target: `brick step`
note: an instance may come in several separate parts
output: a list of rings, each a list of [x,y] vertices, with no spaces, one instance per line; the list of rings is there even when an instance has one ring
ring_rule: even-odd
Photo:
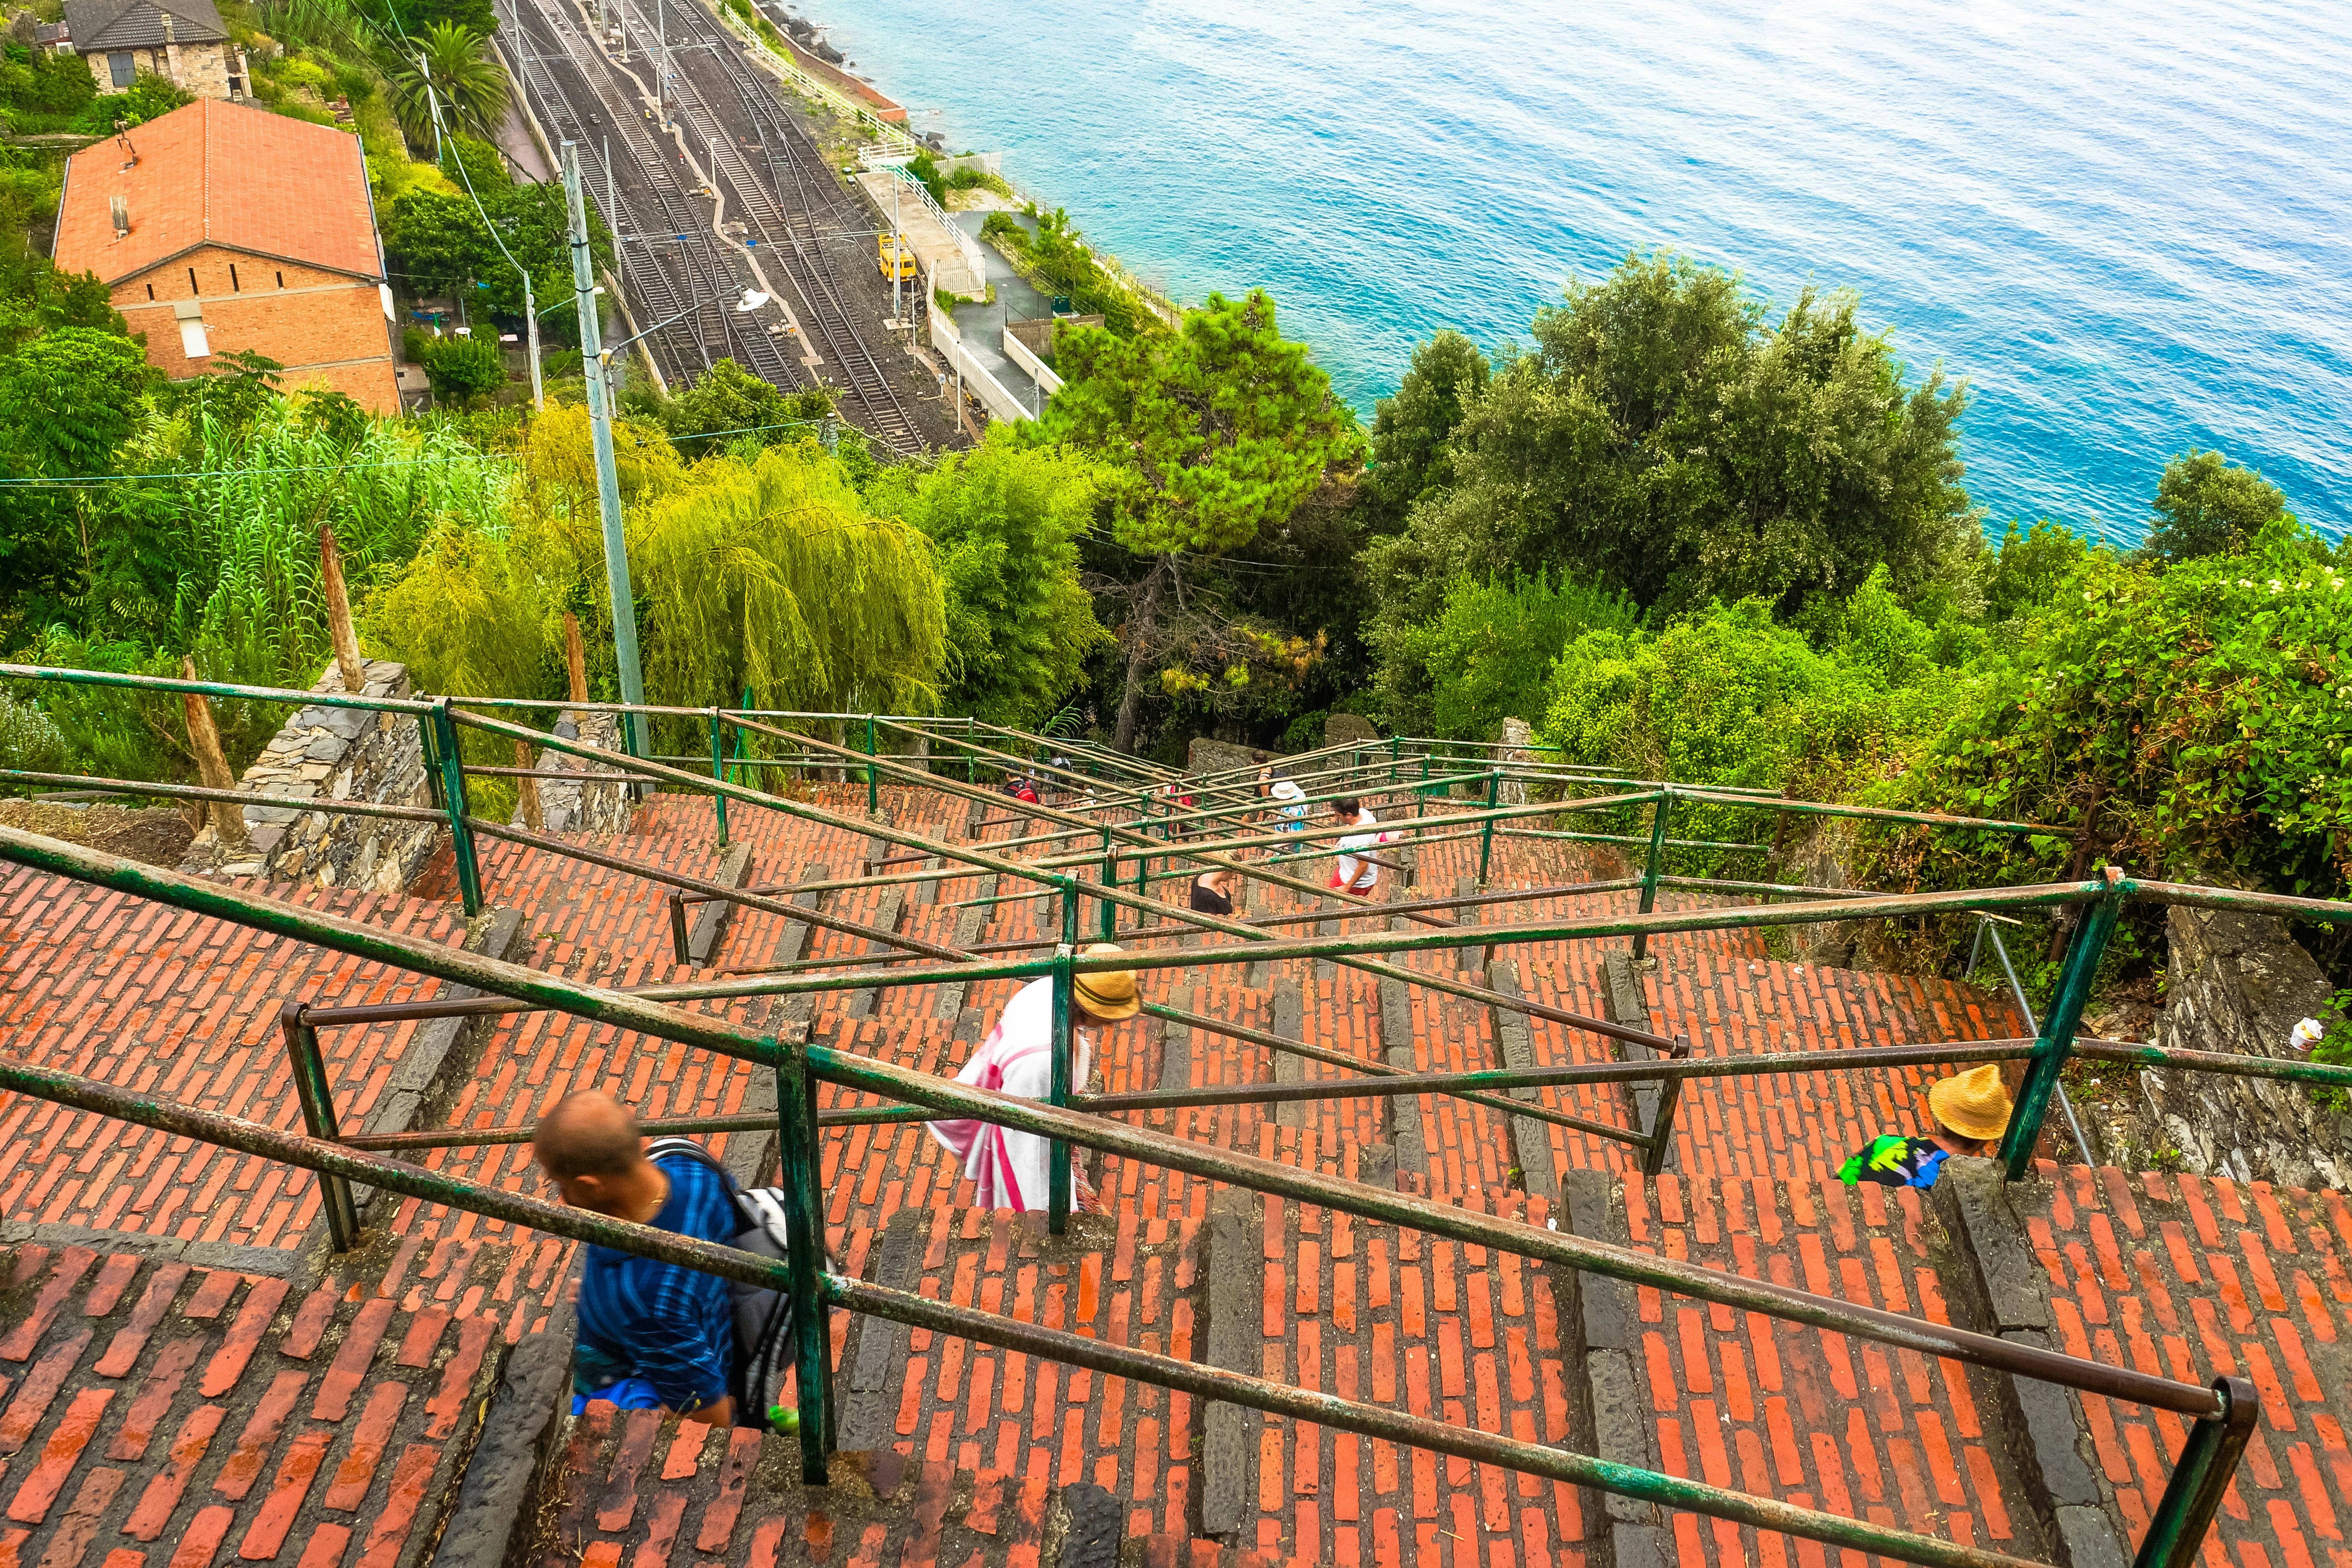
[[[1109,1494],[1087,1480],[1057,1485],[1043,1474],[964,1467],[886,1449],[835,1451],[824,1487],[803,1486],[798,1436],[714,1428],[657,1411],[621,1412],[600,1401],[574,1422],[557,1482],[554,1516],[534,1545],[540,1568],[667,1568],[670,1563],[811,1564],[855,1564],[861,1568],[1115,1568],[1121,1560],[1120,1510]],[[1221,1561],[1197,1556],[1201,1545],[1182,1537],[1177,1562]]]
[[[2002,1330],[2090,1360],[2200,1384],[2227,1373],[2252,1380],[2263,1410],[2207,1549],[2208,1560],[2352,1567],[2352,1206],[2344,1194],[2184,1174],[2138,1173],[2039,1162],[2031,1178],[1998,1193],[1993,1220],[2017,1236],[2002,1260],[2026,1277],[1996,1289]],[[2063,1518],[2069,1506],[2112,1513],[2126,1542],[2137,1541],[2164,1490],[2185,1432],[2179,1417],[2087,1394],[2066,1403],[2067,1425],[2049,1446],[2050,1490]]]
[[[2050,1531],[2024,1504],[2021,1466],[2002,1415],[2008,1380],[1979,1369],[1750,1313],[1587,1276],[1579,1304],[1600,1457],[2036,1560],[2050,1561]],[[1970,1327],[1961,1285],[1970,1266],[1941,1211],[1912,1188],[1664,1175],[1651,1183],[1576,1172],[1568,1182],[1568,1222],[1576,1233],[1865,1305]],[[1618,1561],[1741,1563],[1786,1560],[1791,1543],[1773,1533],[1612,1498],[1605,1508]]]
[[[316,1282],[123,1252],[26,1245],[7,1255],[0,1310],[0,1561],[47,1568],[276,1563],[309,1568],[407,1568],[422,1560],[473,1448],[478,1408],[498,1378],[509,1335],[542,1321],[555,1249],[478,1245],[425,1255],[413,1246],[349,1260]]]

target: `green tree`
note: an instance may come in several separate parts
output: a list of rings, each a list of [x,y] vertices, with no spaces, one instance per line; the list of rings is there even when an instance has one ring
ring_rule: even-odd
[[[1370,458],[1360,489],[1373,515],[1368,523],[1375,532],[1391,532],[1402,526],[1412,505],[1428,491],[1447,488],[1454,479],[1449,444],[1470,406],[1486,392],[1492,371],[1488,361],[1470,339],[1456,331],[1442,331],[1416,347],[1396,395],[1378,403],[1370,439]]]
[[[1334,465],[1351,462],[1360,452],[1360,433],[1302,346],[1280,337],[1271,296],[1256,289],[1239,301],[1213,294],[1172,333],[1122,338],[1098,328],[1065,333],[1057,361],[1067,384],[1048,406],[1043,435],[1104,461],[1104,498],[1118,543],[1150,564],[1132,589],[1121,640],[1126,658],[1114,743],[1132,749],[1146,674],[1154,657],[1164,650],[1162,601],[1182,597],[1187,560],[1223,555],[1248,545],[1263,527],[1284,521]]]
[[[945,593],[947,658],[940,709],[1008,725],[1037,728],[1083,683],[1087,658],[1109,638],[1096,618],[1091,597],[1079,583],[1077,540],[1092,524],[1098,470],[1093,462],[1065,452],[1020,446],[1008,426],[997,426],[976,451],[946,457],[928,474],[905,465],[887,471],[867,494],[876,510],[900,515],[929,539]]]
[[[1984,588],[1986,619],[1992,622],[2007,621],[2052,605],[2085,569],[2092,552],[2082,539],[2061,524],[2043,519],[2021,533],[2014,521],[2006,526],[2001,542],[1990,560]]]
[[[392,107],[404,134],[415,147],[433,148],[449,132],[462,131],[487,139],[494,137],[509,102],[509,87],[504,73],[488,53],[487,33],[457,22],[434,22],[407,40],[402,63],[388,76]]]
[[[2250,887],[2338,899],[2352,886],[2352,596],[2343,559],[2291,520],[2278,519],[2238,550],[2168,563],[2095,554],[2067,595],[2029,624],[2017,644],[1985,659],[1953,720],[1878,798],[1902,806],[2042,822],[2076,830],[2076,839],[1953,841],[1899,835],[1885,857],[1895,876],[1967,887],[2080,873],[2106,861],[2151,876],[2221,875]]]
[[[496,16],[490,0],[394,0],[394,9],[400,30],[413,37],[427,34],[437,25],[456,25],[487,37],[496,30]]]
[[[572,286],[564,202],[559,184],[514,184],[502,174],[494,153],[479,142],[452,138],[453,158],[464,156],[481,205],[460,190],[410,189],[391,201],[383,226],[383,240],[395,269],[419,293],[443,293],[469,300],[473,310],[519,321],[526,307],[522,280],[508,255],[530,269],[541,310],[569,295]],[[573,313],[557,310],[542,315],[542,335],[554,342],[576,342]],[[592,211],[591,250],[599,267],[611,265],[610,234]],[[489,225],[495,225],[505,249],[493,240]]]
[[[1427,732],[1454,739],[1494,740],[1506,716],[1541,722],[1552,664],[1571,641],[1591,630],[1631,631],[1639,616],[1632,603],[1620,595],[1565,577],[1557,582],[1541,573],[1507,584],[1461,576],[1446,586],[1443,611],[1434,620],[1412,626],[1410,647],[1387,649],[1381,668],[1383,679],[1396,679],[1410,672],[1419,677],[1419,689],[1409,697],[1393,689],[1381,692],[1384,711]]]
[[[2288,519],[2284,493],[2253,470],[2231,465],[2220,451],[2194,450],[2171,459],[2159,479],[2146,549],[2160,561],[2179,562],[2243,548],[2269,525]]]
[[[0,420],[5,420],[7,447],[20,471],[46,477],[101,473],[111,468],[116,451],[137,426],[146,393],[155,377],[138,344],[117,333],[91,327],[66,326],[50,331],[0,360]]]
[[[686,454],[698,457],[741,441],[748,450],[808,437],[833,405],[832,395],[821,387],[788,394],[746,371],[731,359],[723,359],[666,405],[663,423]],[[722,433],[719,438],[702,438],[712,433]]]
[[[1384,621],[1428,620],[1451,578],[1571,565],[1669,612],[1759,595],[1787,615],[1814,594],[1843,595],[1885,563],[1899,593],[1920,595],[1967,585],[1983,541],[1959,478],[1956,425],[1966,397],[1937,371],[1912,384],[1885,336],[1863,331],[1853,294],[1805,289],[1774,325],[1732,274],[1663,253],[1631,258],[1599,285],[1570,285],[1565,304],[1538,313],[1534,351],[1504,363],[1451,439],[1452,489],[1423,497],[1403,532],[1368,546],[1367,567]]]
[[[495,342],[471,336],[439,340],[426,349],[423,362],[436,404],[460,409],[474,406],[506,385],[508,378],[503,358]]]

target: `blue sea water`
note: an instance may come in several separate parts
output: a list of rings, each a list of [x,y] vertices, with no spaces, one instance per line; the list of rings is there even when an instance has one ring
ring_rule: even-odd
[[[1181,301],[1265,285],[1344,395],[1365,414],[1397,384],[1415,341],[1454,325],[1492,349],[1513,341],[1569,277],[1597,278],[1633,247],[1672,247],[1740,270],[1759,297],[1785,304],[1806,281],[1853,286],[1916,374],[1939,363],[1973,389],[1963,427],[1969,486],[1996,534],[2004,520],[2046,516],[2122,541],[2138,537],[2165,458],[2189,447],[2217,447],[2278,482],[2303,520],[2337,537],[2352,516],[2352,6],[2342,0],[1636,0],[1570,5],[1469,0],[798,0],[866,74],[956,145],[1002,149],[1015,184],[1068,210],[1092,238]]]

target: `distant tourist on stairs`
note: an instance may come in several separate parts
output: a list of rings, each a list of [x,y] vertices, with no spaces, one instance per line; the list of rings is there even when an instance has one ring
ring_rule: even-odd
[[[607,1400],[625,1409],[659,1408],[721,1427],[734,1424],[731,1382],[735,1333],[730,1283],[720,1277],[594,1245],[588,1247],[579,1290],[574,1377],[575,1414],[590,1399]],[[681,1152],[649,1159],[634,1116],[606,1092],[587,1089],[569,1095],[540,1120],[533,1132],[533,1154],[566,1205],[731,1247],[742,1225],[721,1172],[709,1161]]]
[[[1360,896],[1368,896],[1378,882],[1379,864],[1360,853],[1383,843],[1386,837],[1375,831],[1348,835],[1338,841],[1339,856],[1330,889]],[[1357,797],[1343,797],[1331,803],[1334,820],[1338,826],[1375,828],[1380,819]]]
[[[964,1173],[977,1184],[976,1205],[984,1210],[1039,1211],[1049,1208],[1049,1139],[979,1120],[954,1120],[928,1122],[931,1134],[964,1164]],[[1051,1091],[1054,984],[1050,976],[1033,981],[1013,995],[992,1030],[956,1077],[961,1083],[1032,1100],[1046,1100]],[[1136,977],[1131,971],[1096,971],[1075,976],[1070,1087],[1076,1091],[1087,1084],[1097,1041],[1108,1026],[1137,1016],[1141,1006]],[[1072,1159],[1072,1209],[1094,1208],[1093,1194]],[[1086,949],[1088,957],[1121,952],[1116,945],[1104,943]]]
[[[1981,1157],[1992,1153],[2005,1131],[2013,1108],[1997,1064],[1989,1063],[1936,1082],[1927,1094],[1934,1131],[1928,1137],[1879,1136],[1839,1168],[1838,1176],[1850,1186],[1864,1179],[1880,1184],[1924,1188],[1933,1186],[1944,1161],[1953,1156]]]
[[[1234,873],[1223,868],[1213,868],[1197,875],[1192,880],[1189,892],[1189,907],[1192,911],[1230,918],[1235,909],[1233,900]]]
[[[1258,779],[1259,793],[1272,803],[1276,817],[1275,830],[1278,832],[1303,832],[1307,826],[1308,808],[1304,789],[1295,782],[1287,779],[1276,780],[1270,766],[1261,770]],[[1267,853],[1270,858],[1279,851],[1270,848]]]

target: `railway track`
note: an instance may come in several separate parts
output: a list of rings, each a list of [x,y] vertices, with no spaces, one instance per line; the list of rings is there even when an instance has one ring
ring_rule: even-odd
[[[525,88],[544,127],[583,148],[583,173],[592,197],[606,213],[625,286],[636,296],[649,323],[678,319],[655,331],[647,342],[673,384],[689,384],[721,357],[732,357],[747,370],[789,390],[807,383],[798,364],[769,334],[741,323],[728,304],[750,284],[740,260],[716,243],[699,197],[684,187],[635,100],[636,86],[609,62],[567,9],[510,0],[501,7],[520,43]]]
[[[748,241],[775,258],[797,296],[808,348],[836,372],[844,415],[898,456],[920,452],[922,437],[863,334],[825,242],[870,226],[846,199],[815,143],[740,55],[741,46],[697,4],[669,0],[671,77],[664,88],[672,114]],[[623,241],[625,280],[656,321],[702,300],[677,328],[660,334],[686,382],[714,363],[713,341],[754,374],[789,390],[812,379],[773,337],[741,328],[723,303],[740,292],[739,257],[714,241],[701,195],[683,188],[677,151],[649,122],[643,105],[646,84],[610,59],[566,0],[499,0],[522,40],[526,88],[550,130],[596,149],[605,134],[619,142],[610,224]],[[623,8],[625,52],[656,68],[661,46],[634,5]],[[574,91],[594,105],[593,141]]]

